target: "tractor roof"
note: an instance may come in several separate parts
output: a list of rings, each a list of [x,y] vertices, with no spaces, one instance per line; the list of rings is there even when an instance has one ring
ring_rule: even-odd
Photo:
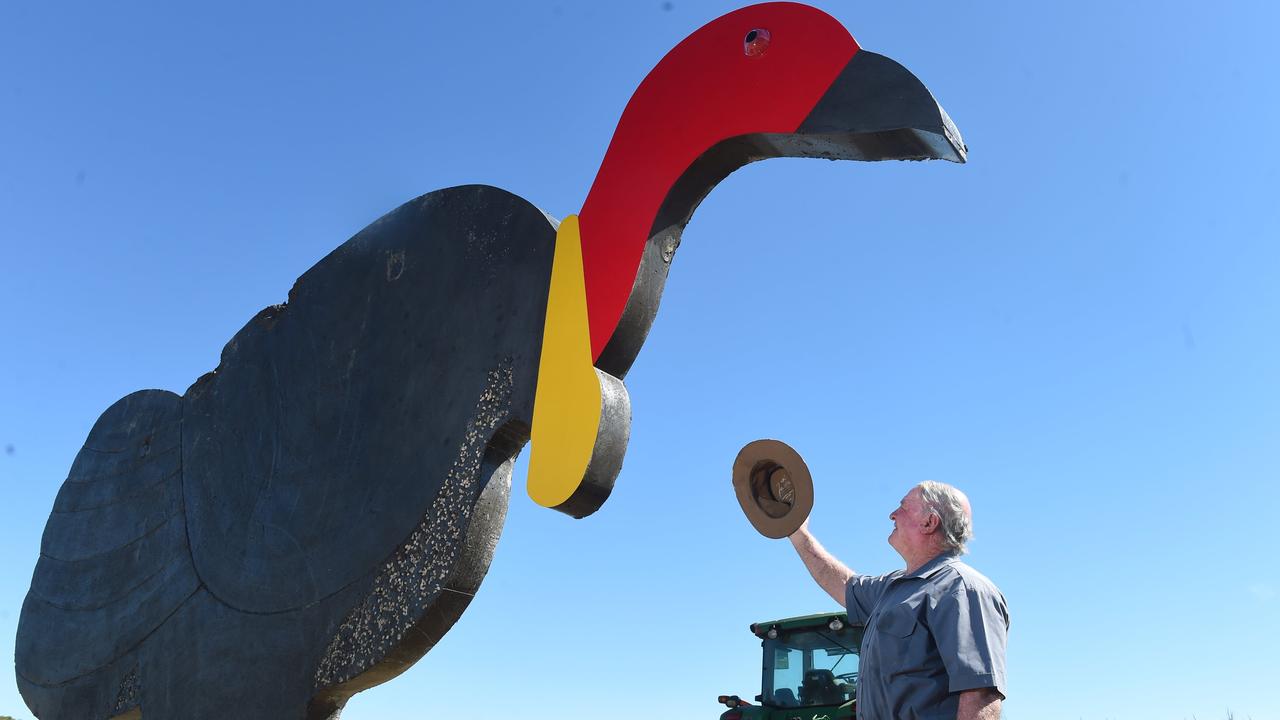
[[[848,624],[847,614],[843,612],[832,612],[793,617],[776,620],[753,623],[750,627],[752,633],[763,639],[770,628],[776,628],[780,631],[811,628],[826,627],[831,620],[838,619],[843,623]]]

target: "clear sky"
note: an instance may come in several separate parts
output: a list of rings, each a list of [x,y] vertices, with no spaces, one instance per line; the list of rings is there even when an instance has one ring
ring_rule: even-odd
[[[479,709],[528,718],[718,717],[715,695],[758,693],[760,657],[749,622],[833,608],[783,541],[763,540],[739,513],[728,478],[737,449],[757,437],[780,437],[802,453],[816,477],[815,533],[853,568],[881,573],[897,567],[887,514],[912,484],[928,477],[960,485],[974,500],[977,536],[969,561],[1001,585],[1012,611],[1007,719],[1280,718],[1274,677],[1280,633],[1275,521],[1280,494],[1280,204],[1276,203],[1280,113],[1274,3],[1089,2],[1060,3],[822,2],[866,47],[902,62],[928,85],[965,135],[971,163],[865,164],[776,159],[739,170],[711,194],[686,230],[653,332],[627,380],[634,414],[629,452],[613,496],[596,516],[576,522],[525,498],[521,462],[503,539],[479,596],[448,637],[404,676],[353,699],[343,720],[476,716]],[[623,105],[648,69],[688,32],[737,5],[725,2],[299,3],[48,3],[13,0],[0,7],[0,657],[12,658],[15,628],[53,498],[93,420],[116,399],[141,387],[181,391],[216,364],[222,345],[261,307],[283,301],[295,278],[346,238],[402,202],[434,189],[474,182],[503,186],[560,218],[579,209]],[[7,669],[0,673],[0,713],[29,718]]]

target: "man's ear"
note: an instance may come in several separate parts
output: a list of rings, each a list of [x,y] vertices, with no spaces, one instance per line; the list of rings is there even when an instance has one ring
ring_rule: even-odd
[[[940,516],[936,513],[930,512],[922,528],[925,533],[931,533],[937,530],[940,525]]]

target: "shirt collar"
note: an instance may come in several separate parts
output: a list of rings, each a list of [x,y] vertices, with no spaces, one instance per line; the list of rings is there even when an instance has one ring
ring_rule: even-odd
[[[927,562],[915,571],[911,573],[904,573],[903,578],[926,578],[936,573],[945,567],[955,563],[959,560],[960,554],[952,551],[944,551]]]

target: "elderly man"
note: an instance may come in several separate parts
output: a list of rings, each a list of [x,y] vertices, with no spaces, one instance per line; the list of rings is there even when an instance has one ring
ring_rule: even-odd
[[[859,719],[866,720],[894,720],[919,719],[998,720],[1005,691],[1005,648],[1009,617],[1004,597],[991,581],[959,560],[972,533],[971,511],[967,497],[954,487],[929,480],[911,489],[889,517],[895,525],[887,541],[904,559],[905,569],[878,576],[857,574],[825,550],[809,530],[807,521],[789,538],[814,579],[834,599],[846,606],[850,620],[867,625],[861,649],[857,694]]]

